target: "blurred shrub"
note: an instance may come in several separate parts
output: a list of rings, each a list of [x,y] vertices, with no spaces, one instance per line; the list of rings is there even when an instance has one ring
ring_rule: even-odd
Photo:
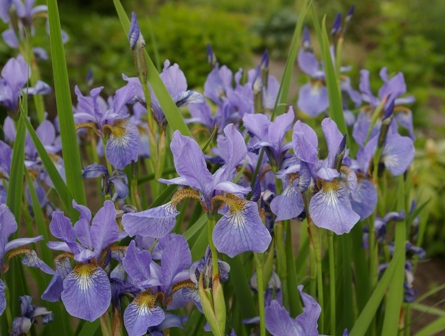
[[[190,87],[197,86],[202,86],[210,69],[207,63],[206,44],[210,42],[220,64],[226,64],[233,69],[246,66],[251,60],[251,52],[254,42],[253,34],[248,31],[245,16],[213,11],[208,8],[199,8],[170,4],[160,8],[156,16],[152,17],[149,23],[147,15],[142,11],[137,12],[139,23],[147,45],[147,49],[155,64],[157,59],[161,71],[164,60],[168,59],[173,63],[177,63],[184,72]],[[113,93],[115,89],[123,85],[122,72],[131,77],[135,75],[134,64],[127,37],[124,33],[117,17],[103,17],[96,14],[88,14],[72,12],[70,16],[64,16],[64,27],[72,37],[66,47],[69,67],[71,81],[83,87],[89,66],[93,70],[95,85],[104,85],[108,94]],[[155,47],[160,57],[156,58]]]
[[[166,57],[172,62],[178,63],[186,76],[189,86],[203,85],[206,77],[210,70],[207,60],[206,45],[210,43],[220,64],[226,64],[232,69],[237,69],[251,63],[251,51],[255,44],[254,35],[247,29],[249,22],[245,16],[219,11],[214,11],[207,7],[189,7],[182,5],[166,5],[160,9],[153,23],[155,40],[160,56],[161,63]],[[149,49],[153,51],[153,45],[149,40],[146,27],[142,18],[141,24]]]
[[[417,146],[416,155],[413,166],[414,175],[413,176],[413,198],[419,200],[419,204],[429,201],[427,207],[429,215],[426,227],[423,246],[426,248],[428,255],[432,256],[439,255],[445,256],[445,227],[443,224],[445,216],[445,199],[443,195],[445,191],[445,180],[441,177],[445,176],[445,140],[435,141],[431,139],[427,139],[422,146]],[[423,216],[427,215],[424,212]]]
[[[287,56],[289,44],[290,44],[297,20],[298,17],[292,8],[285,7],[274,12],[268,17],[264,19],[257,19],[253,26],[253,30],[260,38],[261,40],[260,49],[267,49],[273,58],[284,58]]]

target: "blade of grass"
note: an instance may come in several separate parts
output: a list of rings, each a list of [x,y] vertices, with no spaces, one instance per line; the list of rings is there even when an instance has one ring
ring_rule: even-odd
[[[422,329],[415,335],[417,336],[426,336],[439,335],[441,331],[445,330],[445,317],[440,317],[442,318],[439,318]]]
[[[197,221],[184,233],[184,236],[187,241],[195,235],[207,222],[208,218],[207,213],[203,213]]]
[[[170,201],[173,195],[177,188],[177,185],[169,185],[161,194],[157,199],[153,201],[149,208],[154,208],[154,207],[162,205]]]
[[[339,85],[340,81],[337,75],[330,52],[329,41],[326,29],[325,16],[323,19],[321,28],[317,16],[313,2],[311,5],[311,13],[318,40],[319,42],[322,55],[325,73],[325,79],[328,92],[329,104],[329,115],[336,123],[339,129],[342,134],[348,134],[348,130],[344,118],[341,93]],[[348,135],[347,139],[348,147],[351,147],[351,142]]]
[[[445,310],[440,309],[432,307],[428,305],[424,305],[419,303],[412,303],[411,305],[412,309],[414,309],[423,313],[426,313],[436,315],[440,317],[445,317]]]
[[[207,229],[203,226],[202,225],[201,229],[198,229],[199,235],[194,242],[190,247],[191,250],[192,260],[201,260],[205,253],[208,243]]]
[[[178,108],[172,99],[150,57],[145,50],[147,65],[148,80],[159,102],[168,122],[169,126],[174,130],[179,130],[183,136],[192,136]],[[130,25],[130,21],[120,1],[118,0],[113,0],[118,16],[125,33],[128,35]]]
[[[36,224],[37,232],[43,235],[44,240],[38,242],[42,256],[44,262],[50,265],[53,261],[51,250],[47,248],[46,244],[49,240],[48,226],[47,226],[40,207],[39,201],[30,176],[27,170],[24,170],[25,174],[28,188],[31,198],[34,217]]]
[[[92,322],[85,322],[82,328],[78,334],[76,335],[79,336],[90,336],[95,334],[95,333],[98,329],[100,325],[100,320],[98,319]]]
[[[70,214],[79,212],[73,211],[72,204],[71,205],[72,198],[71,194],[48,154],[31,124],[26,118],[22,118],[25,125],[35,146],[41,160],[61,200],[63,204],[66,209]],[[84,183],[77,183],[80,184]]]
[[[405,273],[405,266],[406,234],[406,219],[396,223],[395,234],[395,251],[403,251],[403,255],[397,264],[394,276],[390,284],[383,326],[383,330],[390,335],[396,335],[398,332],[400,312],[403,302],[404,283]],[[398,193],[397,197],[398,201],[398,209],[405,209],[405,184],[404,177],[402,174],[399,178]]]
[[[230,276],[228,282],[232,287],[233,285],[235,295],[239,303],[242,304],[243,309],[241,310],[241,314],[243,319],[258,316],[253,295],[251,290],[249,286],[249,279],[245,271],[245,267],[243,264],[241,259],[242,255],[238,255],[232,259],[224,255],[224,259],[230,266]]]
[[[24,160],[25,154],[24,150],[26,129],[23,121],[27,116],[19,118],[16,136],[13,148],[12,159],[10,173],[9,185],[6,204],[14,215],[18,223],[20,223],[21,211],[21,207],[23,195],[23,182]],[[15,233],[13,237],[16,237],[18,233]]]
[[[69,191],[76,201],[80,204],[86,205],[86,200],[84,188],[84,184],[78,181],[82,181],[80,153],[79,152],[72,108],[71,96],[64,50],[58,9],[57,0],[48,0],[48,18],[50,29],[51,58],[53,65],[54,81],[57,109],[58,113],[62,146],[62,151],[64,160],[67,185]],[[75,211],[73,219],[78,217],[78,212]]]
[[[400,250],[396,250],[394,257],[385,271],[382,277],[378,283],[375,289],[365,307],[358,318],[355,322],[354,326],[350,332],[350,336],[361,336],[366,334],[367,329],[368,329],[383,298],[391,281],[398,266],[398,264],[403,258],[405,251]]]
[[[302,5],[296,26],[292,37],[292,41],[286,63],[277,98],[272,114],[271,119],[272,120],[277,116],[281,114],[285,111],[294,67],[295,60],[297,55],[298,47],[303,26],[304,19],[307,13],[309,7],[308,4],[309,0],[305,0]]]

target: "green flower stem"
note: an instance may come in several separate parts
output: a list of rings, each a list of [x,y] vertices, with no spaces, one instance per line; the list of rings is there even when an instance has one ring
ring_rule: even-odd
[[[394,276],[390,283],[386,306],[385,315],[383,326],[383,330],[389,335],[396,335],[398,332],[400,313],[403,306],[403,294],[404,288],[403,284],[405,277],[405,261],[406,239],[407,230],[406,229],[406,217],[405,220],[395,223],[395,231],[394,258],[396,254],[401,254],[401,257],[395,267],[395,271]],[[397,209],[404,209],[405,205],[405,183],[403,174],[399,176],[397,198]]]
[[[208,219],[207,225],[208,233],[208,242],[211,250],[212,256],[213,273],[213,277],[214,277],[219,274],[218,258],[218,254],[212,238],[213,232],[213,230],[216,224],[216,215],[214,214],[209,214]]]
[[[24,57],[25,61],[29,64],[31,68],[30,79],[31,86],[35,86],[36,82],[41,79],[40,73],[35,56],[32,50],[32,45],[29,34],[26,34],[24,48],[20,45],[21,52]],[[42,95],[33,95],[33,99],[35,107],[37,114],[37,119],[39,124],[43,122],[45,118],[44,114],[45,110],[43,99]]]
[[[111,323],[109,315],[107,310],[100,318],[100,322],[102,334],[104,336],[111,336]]]
[[[322,247],[320,239],[319,238],[318,245],[315,240],[315,252],[317,268],[317,281],[318,297],[318,301],[322,309],[320,314],[319,321],[319,329],[321,334],[325,333],[324,332],[324,303],[323,286],[322,263],[321,257]],[[317,234],[319,235],[319,231]]]
[[[290,306],[290,299],[288,283],[288,279],[287,258],[285,244],[285,231],[286,227],[284,222],[278,222],[274,224],[274,229],[277,251],[278,274],[282,282],[284,307],[289,310]],[[282,181],[276,177],[277,166],[273,166],[275,176],[276,194],[279,195],[282,193]],[[291,284],[294,286],[296,284]]]
[[[405,336],[410,336],[411,317],[411,303],[406,303],[405,306]]]
[[[265,289],[264,284],[263,267],[264,261],[264,253],[254,253],[256,264],[257,282],[259,311],[260,321],[260,336],[266,336],[265,317],[265,312],[264,293]]]
[[[367,143],[368,142],[372,132],[372,130],[383,109],[386,102],[386,99],[383,99],[375,109],[373,113],[372,114],[370,126],[368,130],[368,131],[365,143]]]
[[[161,178],[163,173],[167,151],[168,147],[166,143],[167,142],[166,137],[166,130],[164,126],[159,134],[159,138],[157,151],[158,155],[156,163],[155,180],[157,182],[159,178]],[[159,195],[161,191],[160,189],[161,185],[162,184],[156,183],[157,188],[157,195]]]
[[[282,282],[283,296],[284,305],[286,309],[289,309],[289,302],[288,283],[288,279],[286,259],[286,255],[284,237],[284,229],[283,222],[275,223],[274,228],[275,238],[277,250],[277,265],[278,267],[277,272]]]
[[[340,34],[340,35],[338,38],[336,48],[336,56],[335,63],[336,61],[335,67],[336,65],[337,76],[339,80],[340,78],[340,71],[342,58],[341,60],[342,52],[342,50],[344,39],[342,34]]]
[[[261,92],[254,94],[254,112],[257,113],[262,113],[264,109],[263,106],[263,93]]]
[[[329,275],[330,281],[329,279],[330,289],[330,302],[331,308],[330,312],[331,328],[331,334],[335,336],[336,330],[336,287],[335,264],[335,258],[334,252],[335,254],[334,243],[334,235],[332,231],[328,231],[329,247],[328,246],[329,252]]]
[[[308,228],[310,239],[310,288],[310,292],[311,296],[315,298],[316,296],[316,286],[317,288],[316,281],[316,277],[317,271],[315,265],[316,265],[316,261],[314,245],[312,240],[310,226],[308,226]]]
[[[5,317],[6,315],[7,324],[8,326],[12,326],[12,320],[13,322],[11,311],[11,304],[9,304],[11,301],[11,295],[8,285],[6,288],[6,303],[7,301],[5,312],[4,310]],[[3,282],[5,282],[5,279],[3,279]]]
[[[105,135],[102,140],[103,140],[103,147],[104,155],[106,163],[109,176],[111,176],[113,171],[112,167],[107,157],[106,152],[106,145],[108,141],[108,137],[109,136]]]
[[[131,182],[132,202],[135,207],[136,205],[137,210],[140,211],[142,210],[142,207],[140,198],[138,190],[137,171],[138,165],[137,167],[137,162],[132,161],[131,164],[132,178]]]

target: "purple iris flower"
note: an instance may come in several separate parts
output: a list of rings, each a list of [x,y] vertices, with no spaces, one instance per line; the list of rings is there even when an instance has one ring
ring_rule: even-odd
[[[211,131],[217,124],[217,120],[216,115],[213,115],[210,105],[205,101],[200,104],[193,104],[189,106],[189,110],[192,117],[185,120],[188,123],[197,123],[201,124],[205,126]]]
[[[399,212],[390,212],[383,217],[376,217],[374,223],[374,228],[376,235],[376,239],[379,243],[383,242],[384,238],[386,234],[386,228],[388,224],[393,221],[400,221],[405,219],[405,216],[403,210]],[[364,235],[363,233],[363,246],[368,249],[369,233],[369,229],[367,226],[363,228]]]
[[[103,195],[108,195],[112,196],[111,200],[114,202],[118,199],[124,199],[129,195],[128,181],[127,177],[124,172],[115,171],[110,177],[108,170],[105,166],[96,164],[92,164],[87,166],[83,168],[82,173],[82,178],[93,178],[102,177],[101,186]],[[112,191],[112,186],[114,186],[114,194]]]
[[[415,150],[412,139],[408,137],[399,135],[397,131],[397,125],[393,119],[390,126],[384,143],[382,149],[380,160],[391,173],[395,176],[403,174],[410,166],[414,158]],[[364,147],[361,147],[357,154],[357,161],[362,164],[361,170],[366,172],[377,148],[378,145],[379,133],[374,133]]]
[[[9,28],[2,33],[2,36],[6,44],[13,48],[19,48],[19,40],[25,40],[26,35],[26,31],[30,32],[33,37],[35,33],[34,22],[36,18],[42,17],[42,13],[47,12],[47,5],[38,5],[34,7],[36,0],[5,0],[0,7],[0,18],[6,23],[10,23]],[[67,42],[69,37],[66,32],[62,31],[62,39],[63,43]],[[15,17],[10,16],[12,6],[15,10]],[[49,23],[47,20],[46,27],[47,32],[49,35]],[[14,27],[11,22],[11,21],[15,22]],[[14,28],[18,29],[17,32]],[[18,20],[15,20],[17,16]]]
[[[73,207],[80,212],[80,217],[73,227],[70,219],[64,216],[62,212],[57,211],[53,212],[50,227],[51,233],[63,242],[48,242],[49,249],[71,253],[78,264],[72,269],[68,259],[61,260],[56,259],[60,264],[56,264],[56,273],[42,296],[43,300],[56,301],[61,298],[69,314],[76,317],[90,321],[94,321],[107,311],[111,298],[111,290],[109,278],[103,268],[109,261],[108,254],[109,246],[123,238],[124,234],[119,232],[116,220],[116,210],[112,201],[105,201],[104,206],[97,212],[90,226],[91,212],[87,207],[79,205],[73,200]]]
[[[188,186],[196,192],[185,190],[186,194],[178,192],[178,197],[173,197],[172,201],[164,205],[137,213],[123,215],[122,223],[129,236],[139,235],[159,238],[164,236],[172,230],[175,224],[175,218],[180,213],[176,210],[176,206],[184,197],[191,197],[201,201],[205,212],[214,212],[213,205],[213,200],[221,201],[227,205],[220,210],[223,216],[216,225],[213,232],[213,240],[218,251],[226,254],[231,257],[246,251],[265,252],[271,240],[270,234],[263,224],[259,215],[257,204],[237,196],[246,194],[251,190],[231,182],[236,172],[235,168],[245,159],[247,152],[243,137],[236,129],[232,123],[224,128],[225,138],[220,138],[219,149],[225,159],[225,164],[213,174],[209,172],[201,149],[195,140],[181,135],[177,130],[174,134],[171,146],[176,170],[180,176],[171,180],[159,179],[164,183]],[[218,200],[213,198],[219,196]]]
[[[132,161],[137,161],[139,149],[139,132],[136,126],[129,119],[128,111],[125,105],[133,101],[135,93],[132,87],[128,85],[118,90],[117,89],[115,96],[109,98],[108,103],[99,95],[103,87],[92,89],[89,97],[84,97],[76,85],[75,90],[78,100],[78,104],[74,111],[74,118],[79,127],[90,127],[94,129],[96,133],[103,137],[107,128],[111,133],[106,146],[106,151],[107,157],[111,164],[117,169],[122,169]]]
[[[175,103],[179,107],[186,106],[190,104],[200,104],[204,102],[204,96],[196,91],[187,90],[187,82],[184,74],[180,69],[178,64],[171,65],[169,60],[164,61],[164,68],[160,75],[163,82]],[[144,104],[146,103],[143,89],[138,77],[128,77],[124,75],[123,77],[128,83],[126,87],[131,87],[134,92],[134,96],[133,98]],[[155,118],[159,125],[164,125],[166,122],[165,116],[158,100],[151,87],[150,86],[151,98],[151,106]]]
[[[310,201],[309,208],[310,215],[315,225],[332,231],[338,234],[348,233],[361,217],[352,209],[349,195],[354,192],[357,186],[357,178],[354,172],[347,167],[341,166],[341,162],[336,162],[339,158],[343,159],[346,151],[346,138],[341,134],[333,120],[327,118],[322,121],[322,128],[326,139],[328,150],[328,158],[322,161],[318,159],[318,140],[315,132],[306,124],[297,121],[294,127],[293,138],[294,151],[296,156],[301,162],[300,172],[299,173],[300,183],[308,186],[311,179],[315,180],[315,193]]]
[[[354,139],[362,146],[364,145],[367,133],[371,123],[371,116],[374,109],[385,99],[387,99],[382,111],[386,111],[392,101],[395,106],[412,103],[416,100],[411,96],[401,98],[402,95],[405,94],[407,89],[403,74],[399,72],[389,80],[386,66],[380,70],[380,76],[384,83],[378,92],[378,97],[374,96],[370,87],[370,74],[368,70],[361,70],[361,75],[359,88],[360,88],[362,100],[368,103],[371,108],[362,108],[358,118],[357,122],[354,126],[353,133]],[[409,132],[411,139],[415,139],[413,128],[412,114],[410,110],[403,108],[396,107],[394,113],[396,121]],[[372,131],[371,137],[379,131],[381,122],[377,122]]]
[[[263,93],[263,106],[266,111],[270,111],[274,109],[276,100],[278,93],[280,85],[277,79],[273,76],[269,75],[267,78],[267,85],[263,84],[260,91]],[[261,71],[257,71],[254,69],[248,70],[248,80],[247,84],[254,86],[255,81],[261,77]]]
[[[292,125],[295,117],[292,107],[291,106],[287,112],[277,117],[272,123],[265,114],[245,114],[243,118],[243,124],[250,134],[258,138],[259,142],[255,144],[254,149],[264,148],[269,158],[269,160],[275,167],[279,168],[286,153],[292,147],[292,143],[283,143],[285,135]]]
[[[279,221],[297,218],[304,210],[304,204],[301,189],[302,189],[301,184],[304,181],[300,179],[299,171],[301,166],[298,163],[278,172],[277,175],[283,182],[284,189],[282,193],[273,198],[270,204],[271,211],[276,215],[275,221]]]
[[[225,66],[219,67],[218,63],[209,74],[204,85],[204,95],[218,106],[217,110],[215,114],[216,124],[221,131],[228,123],[239,121],[246,113],[254,113],[254,103],[253,99],[254,95],[252,86],[253,82],[249,82],[243,85],[240,83],[243,72],[241,68],[233,77],[232,71]]]
[[[303,292],[303,286],[299,285],[298,288],[301,297],[304,304],[304,308],[303,313],[298,316],[294,319],[290,317],[289,312],[274,299],[269,306],[265,308],[266,322],[266,329],[274,336],[305,335],[319,335],[317,321],[321,312],[321,308],[317,301],[309,295]]]
[[[153,261],[150,252],[145,250],[139,250],[133,240],[129,246],[125,257],[122,261],[125,270],[133,282],[134,286],[138,288],[136,297],[128,306],[124,314],[124,324],[130,336],[146,335],[148,328],[158,326],[166,319],[166,315],[162,307],[164,306],[168,309],[176,309],[180,306],[170,307],[176,304],[174,296],[179,290],[184,289],[184,284],[190,279],[188,269],[191,263],[191,255],[189,247],[184,237],[179,235],[174,235],[171,239],[166,237],[169,240],[162,254],[160,266]],[[175,324],[174,326],[183,326]],[[189,285],[194,286],[191,282]]]
[[[404,295],[404,302],[409,303],[413,302],[415,299],[416,294],[417,296],[418,291],[413,288],[414,276],[412,272],[412,266],[411,262],[407,261],[405,263],[405,271],[404,290],[405,288]],[[388,267],[390,263],[385,263],[378,266],[378,273],[380,277]]]
[[[146,118],[147,114],[147,110],[141,103],[137,102],[132,106],[133,112],[129,119],[131,123],[137,126],[139,133],[139,151],[138,156],[142,158],[146,158],[150,157],[149,131],[148,124]]]
[[[264,294],[265,296],[265,306],[269,306],[272,301],[273,300],[277,301],[282,306],[282,297],[281,282],[278,275],[275,271],[273,271],[267,284],[267,287]],[[250,287],[256,294],[258,291],[258,284],[257,273],[255,272],[252,276],[249,282]],[[260,321],[258,316],[258,320],[256,323]]]
[[[55,315],[44,307],[36,307],[31,304],[32,300],[32,296],[19,296],[20,302],[21,312],[21,316],[13,319],[12,329],[11,336],[19,336],[24,334],[28,334],[31,328],[32,324],[38,323],[37,317],[41,316],[43,326],[53,321]]]
[[[49,201],[46,197],[46,192],[42,186],[42,181],[51,188],[54,188],[53,184],[41,161],[35,146],[29,134],[27,132],[25,143],[25,165],[29,172],[41,207],[49,205]],[[52,122],[45,119],[36,129],[36,133],[48,154],[49,154],[62,179],[65,179],[65,172],[63,160],[57,153],[61,150],[61,146],[60,135],[57,135],[56,130]],[[12,144],[15,140],[16,136],[16,131],[15,124],[12,118],[8,116],[5,118],[4,127],[5,140]],[[9,151],[4,143],[1,147],[5,154],[0,161],[4,167],[3,171],[9,176],[9,171],[11,163],[11,158],[8,153]],[[26,187],[29,205],[32,205],[28,187]]]
[[[8,242],[8,238],[18,229],[18,226],[14,216],[7,206],[6,204],[0,204],[0,273],[3,273],[7,271],[9,266],[4,260],[7,253],[15,249],[31,243],[39,241],[43,239],[42,235],[32,238],[18,238]],[[24,250],[25,256],[22,260],[23,264],[30,267],[36,267],[49,274],[53,273],[51,269],[39,259],[34,251]],[[6,307],[6,284],[0,279],[0,315],[2,315]]]
[[[1,73],[0,84],[0,103],[8,109],[10,113],[15,114],[18,110],[18,100],[22,95],[22,90],[26,95],[47,94],[52,91],[48,85],[41,81],[37,81],[34,87],[25,87],[30,77],[31,70],[29,66],[25,61],[21,55],[16,58],[10,58],[3,68]]]
[[[310,39],[309,30],[305,26],[303,37],[303,48],[300,49],[298,56],[298,63],[301,70],[311,77],[311,81],[300,88],[297,104],[298,108],[310,116],[315,117],[328,109],[329,103],[327,88],[325,84],[325,71],[321,62],[317,60],[313,52]],[[346,77],[342,76],[341,85],[342,92],[348,95],[357,107],[360,103],[360,98],[358,93],[351,87],[349,79]],[[346,71],[350,69],[349,67],[341,67],[340,71]],[[331,48],[331,55],[334,60],[334,55]]]

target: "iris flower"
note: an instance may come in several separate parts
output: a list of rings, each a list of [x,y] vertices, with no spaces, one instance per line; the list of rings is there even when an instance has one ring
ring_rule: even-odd
[[[26,296],[20,296],[20,300],[21,316],[14,318],[12,328],[11,336],[19,336],[24,334],[28,334],[33,323],[38,323],[37,317],[41,316],[43,325],[47,324],[53,321],[55,315],[50,311],[49,311],[44,307],[36,307],[31,304],[33,297],[25,295]]]
[[[20,55],[15,58],[10,58],[3,68],[1,73],[0,84],[0,104],[4,105],[8,109],[10,113],[14,114],[18,111],[19,99],[22,95],[23,92],[28,95],[43,94],[48,94],[53,90],[45,83],[41,81],[37,81],[34,87],[25,87],[30,77],[31,69],[21,55]]]
[[[294,319],[290,317],[289,312],[274,299],[269,306],[265,310],[266,320],[266,329],[274,336],[305,335],[319,335],[317,321],[321,312],[321,308],[317,301],[308,294],[303,292],[303,286],[297,286],[304,305],[303,313],[298,316]]]
[[[8,242],[8,238],[18,229],[18,226],[14,216],[5,203],[0,205],[0,274],[5,273],[9,267],[9,259],[15,255],[26,254],[22,261],[23,264],[30,267],[36,267],[49,274],[53,273],[51,269],[38,258],[35,252],[28,249],[22,248],[22,246],[44,239],[42,235],[32,238],[18,238]],[[0,279],[0,315],[2,315],[6,307],[6,284]],[[4,260],[6,255],[6,261]]]
[[[164,67],[160,75],[161,78],[173,100],[178,107],[186,106],[190,104],[200,104],[204,102],[204,98],[203,95],[195,91],[187,90],[187,82],[184,74],[180,69],[178,64],[171,65],[170,61],[166,60],[164,63]],[[133,90],[134,94],[133,98],[141,103],[146,104],[144,92],[139,78],[135,77],[128,77],[124,75],[123,78],[129,83],[124,87]],[[151,106],[155,118],[159,125],[164,125],[166,121],[165,115],[156,96],[150,86],[151,96]]]
[[[249,192],[250,188],[243,187],[231,182],[236,172],[235,168],[246,158],[247,150],[242,136],[231,123],[224,130],[225,138],[220,140],[219,150],[223,152],[223,156],[226,160],[225,164],[213,174],[209,172],[201,149],[194,139],[183,136],[176,130],[171,145],[176,171],[180,176],[171,180],[160,179],[160,181],[169,184],[178,184],[192,188],[176,192],[170,203],[141,212],[124,215],[122,221],[124,228],[130,236],[139,235],[158,238],[164,236],[172,230],[175,224],[175,218],[179,213],[176,209],[177,204],[185,198],[192,198],[199,201],[206,212],[214,212],[214,202],[221,202],[225,205],[220,212],[224,215],[217,223],[213,232],[213,241],[218,251],[226,254],[231,257],[246,251],[265,252],[271,240],[270,234],[263,224],[259,215],[257,204],[239,197]]]
[[[172,235],[172,237],[166,237],[167,241],[161,257],[160,266],[152,261],[152,257],[149,251],[138,249],[134,241],[130,243],[125,257],[122,261],[125,270],[131,279],[136,291],[134,300],[129,304],[124,313],[124,324],[130,336],[137,336],[146,334],[148,329],[151,327],[159,326],[167,317],[162,307],[169,309],[178,309],[180,306],[171,307],[175,302],[174,294],[188,285],[194,287],[193,283],[191,283],[188,269],[191,263],[191,255],[189,247],[184,237],[179,235]],[[175,320],[175,318],[170,317],[169,320]]]
[[[298,55],[298,64],[302,71],[308,75],[311,79],[309,83],[303,85],[300,89],[297,102],[298,108],[310,116],[315,117],[326,111],[329,106],[328,94],[325,82],[325,71],[321,62],[318,61],[315,56],[312,49],[310,37],[307,27],[304,28],[303,45]],[[349,96],[357,107],[361,101],[359,94],[350,86],[350,81],[346,76],[341,79],[341,91]],[[349,67],[341,67],[339,71],[346,71],[350,69]],[[347,113],[348,120],[351,116]],[[333,53],[331,49],[331,55],[333,59]]]
[[[133,161],[137,161],[139,149],[139,132],[136,126],[129,119],[129,115],[125,105],[133,101],[135,94],[131,87],[126,86],[116,91],[115,96],[109,99],[108,103],[99,95],[103,87],[92,89],[89,97],[83,96],[78,87],[76,85],[75,90],[78,100],[78,104],[74,111],[74,117],[78,128],[92,128],[102,139],[109,130],[109,138],[106,145],[106,154],[109,161],[115,168],[120,170]]]
[[[109,261],[108,254],[109,246],[122,238],[124,234],[120,234],[116,220],[116,212],[113,202],[105,201],[104,206],[98,211],[91,224],[91,212],[87,207],[79,205],[73,200],[73,207],[80,212],[80,217],[73,227],[70,219],[64,216],[62,212],[57,211],[53,212],[50,228],[51,233],[62,241],[47,243],[50,249],[66,252],[56,258],[56,272],[48,287],[43,294],[42,298],[49,301],[57,301],[61,298],[69,314],[76,317],[90,321],[94,321],[107,311],[111,298],[111,290],[109,278],[103,268]],[[74,260],[79,263],[72,269],[67,257],[72,255]]]
[[[315,181],[315,193],[310,201],[309,208],[310,215],[315,225],[332,231],[338,234],[348,233],[361,217],[357,213],[353,211],[349,197],[349,194],[354,192],[357,186],[357,178],[354,172],[347,167],[341,167],[341,161],[346,153],[346,139],[339,131],[336,124],[329,118],[325,118],[322,123],[322,128],[326,139],[328,150],[328,157],[324,160],[319,160],[318,155],[318,140],[315,132],[307,125],[299,121],[294,125],[293,139],[294,151],[297,157],[301,162],[301,166],[299,175],[301,179],[311,180]]]

